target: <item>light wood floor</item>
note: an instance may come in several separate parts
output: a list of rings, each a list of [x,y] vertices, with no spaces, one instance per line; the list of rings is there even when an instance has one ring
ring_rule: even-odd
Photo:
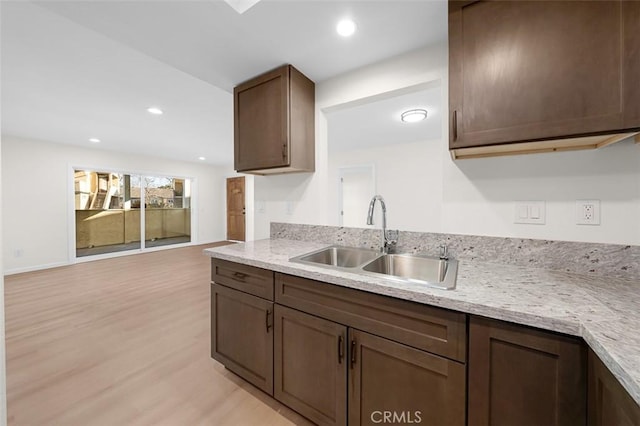
[[[276,425],[309,424],[306,420],[243,381],[210,358],[210,259],[202,254],[203,245],[78,264],[71,266],[5,277],[8,425]]]

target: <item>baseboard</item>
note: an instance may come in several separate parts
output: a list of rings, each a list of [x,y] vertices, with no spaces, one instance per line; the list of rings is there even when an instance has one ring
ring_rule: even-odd
[[[28,267],[21,268],[17,268],[9,269],[4,271],[4,276],[14,275],[17,274],[36,271],[72,265],[73,263],[67,261],[62,262],[58,262]]]

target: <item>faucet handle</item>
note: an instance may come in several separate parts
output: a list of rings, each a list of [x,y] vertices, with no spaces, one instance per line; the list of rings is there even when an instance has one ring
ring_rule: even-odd
[[[396,244],[398,242],[399,232],[398,230],[386,230],[386,234],[385,236],[386,240],[390,243]]]
[[[440,255],[439,256],[441,260],[448,260],[448,246],[445,244],[439,246],[440,251]]]
[[[398,241],[399,231],[397,230],[386,230],[384,237],[384,245],[383,252],[388,253],[394,253]]]

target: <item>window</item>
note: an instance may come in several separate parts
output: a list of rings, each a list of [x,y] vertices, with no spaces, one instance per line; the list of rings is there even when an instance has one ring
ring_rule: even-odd
[[[156,176],[147,176],[88,170],[74,170],[76,250],[76,256],[81,257],[167,245],[187,243],[191,241],[191,179]]]

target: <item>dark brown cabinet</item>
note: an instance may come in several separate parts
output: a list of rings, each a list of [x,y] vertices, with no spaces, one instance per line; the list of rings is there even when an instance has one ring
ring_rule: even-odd
[[[426,425],[464,425],[466,412],[466,315],[287,275],[276,273],[274,397],[319,424],[345,424],[358,425],[389,423],[418,423]]]
[[[557,144],[543,143],[523,145],[526,153],[541,150],[572,149],[603,145],[612,142],[615,138],[567,139],[571,137],[634,132],[640,128],[640,89],[635,80],[640,73],[640,2],[613,1],[449,1],[449,53],[450,149],[456,149],[555,139]],[[479,155],[490,150],[478,150]]]
[[[483,318],[471,316],[469,330],[468,425],[586,425],[586,350],[580,339]]]
[[[218,259],[211,260],[211,357],[222,363],[227,368],[269,394],[273,396],[273,354],[274,272],[268,270]]]
[[[229,369],[268,394],[273,395],[273,302],[216,284],[211,284],[211,356],[223,364]]]
[[[274,397],[316,423],[326,425],[345,425],[347,401],[346,391],[347,377],[347,357],[346,350],[347,328],[342,325],[288,308],[276,304],[275,313],[275,382]]]
[[[382,423],[436,425],[464,425],[466,414],[466,369],[464,364],[431,354],[399,343],[357,330],[349,329],[349,362],[350,366],[349,379],[349,425],[373,425]]]
[[[599,426],[640,424],[640,408],[602,363],[579,338],[420,304],[213,258],[211,294],[211,355],[229,369],[317,424],[332,425],[418,424],[425,425],[588,425]]]
[[[261,174],[272,174],[298,172],[313,172],[315,167],[315,84],[291,65],[285,65],[241,84],[234,88],[234,146],[235,170],[246,173]]]
[[[613,375],[593,352],[589,350],[588,397],[588,422],[589,426],[635,426],[640,425],[640,407],[631,397]]]

